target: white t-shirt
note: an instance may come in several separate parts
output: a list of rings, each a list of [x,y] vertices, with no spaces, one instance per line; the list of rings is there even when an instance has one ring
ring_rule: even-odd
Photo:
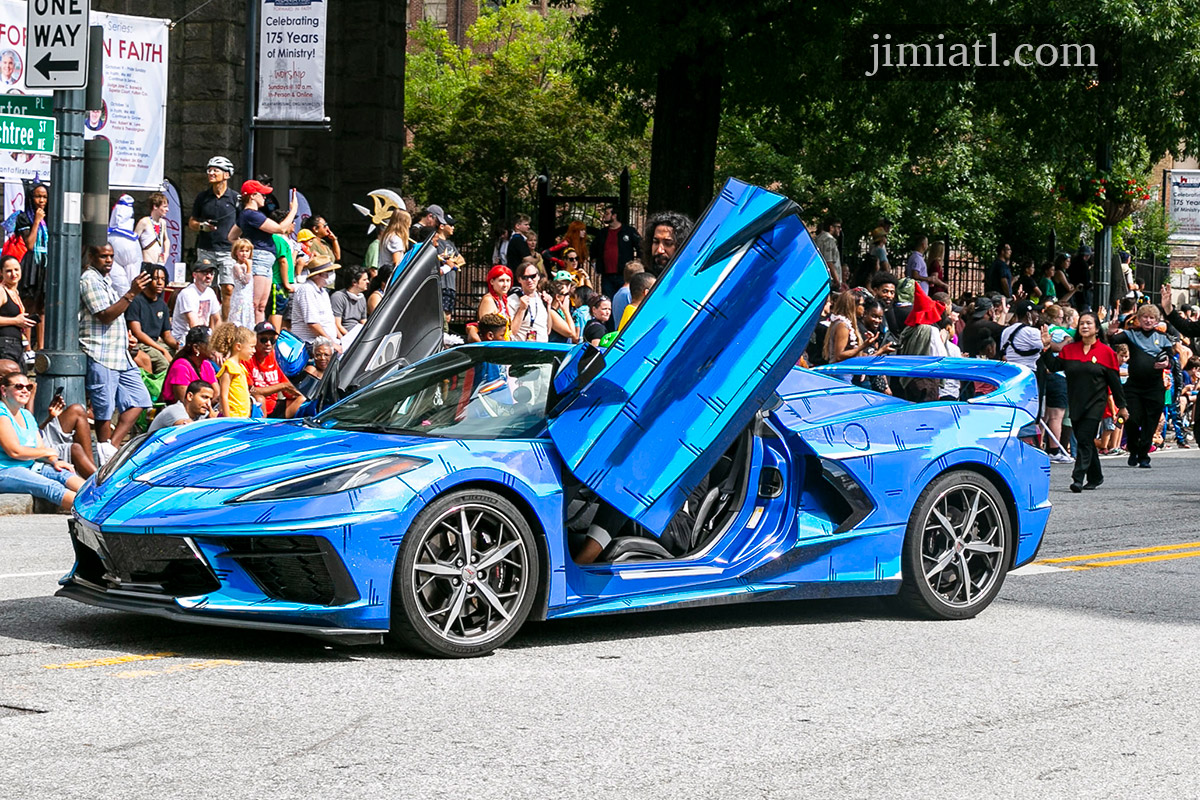
[[[958,399],[961,389],[961,384],[959,379],[942,379],[939,397],[943,398]],[[947,356],[957,358],[962,357],[962,352],[958,345],[951,340],[945,340],[944,345]]]
[[[220,302],[216,294],[211,287],[201,293],[195,283],[191,283],[179,292],[176,298],[174,311],[171,322],[171,330],[172,334],[178,342],[183,343],[190,327],[185,314],[190,312],[196,315],[198,325],[208,326],[212,313],[219,313]]]
[[[383,240],[381,249],[386,255],[381,258],[384,264],[389,265],[394,264],[394,254],[400,254],[402,257],[406,250],[405,246],[400,236],[392,233]]]
[[[511,335],[512,341],[530,341],[547,342],[549,333],[549,312],[542,299],[540,293],[536,293],[530,297],[529,309],[519,331],[514,325]],[[511,295],[508,299],[508,306],[509,318],[515,320],[520,307],[521,295]]]
[[[1001,334],[999,355],[1006,361],[1010,363],[1020,364],[1036,371],[1036,364],[1042,354],[1043,346],[1040,331],[1031,326],[1018,323],[1007,326]],[[1018,350],[1032,353],[1028,355],[1022,355]]]

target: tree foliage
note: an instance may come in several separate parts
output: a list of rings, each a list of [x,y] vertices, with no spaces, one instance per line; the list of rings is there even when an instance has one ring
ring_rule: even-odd
[[[610,105],[585,101],[565,67],[582,53],[573,33],[578,11],[553,8],[544,17],[519,0],[512,0],[495,8],[483,7],[476,23],[467,30],[467,46],[457,47],[444,30],[424,21],[412,32],[406,79],[406,123],[412,142],[405,155],[406,193],[448,206],[453,214],[468,221],[459,235],[471,237],[481,233],[488,222],[498,222],[500,186],[506,180],[515,205],[531,203],[539,171],[549,170],[559,191],[615,192],[620,172],[638,158],[637,142]]]
[[[587,50],[578,73],[585,90],[623,106],[634,125],[653,117],[655,78],[682,53],[698,48],[721,49],[724,82],[714,185],[731,174],[782,190],[800,201],[812,218],[831,213],[843,218],[848,235],[863,235],[880,215],[896,220],[899,233],[945,234],[983,254],[1004,238],[1021,253],[1041,258],[1052,227],[1065,247],[1088,230],[1050,194],[1058,175],[1092,169],[1107,154],[1116,170],[1143,178],[1163,154],[1186,155],[1200,147],[1200,0],[1017,0],[1005,4],[974,0],[850,0],[832,5],[774,0],[706,0],[681,5],[670,0],[593,0],[593,13],[582,21],[579,34]],[[931,27],[951,41],[986,41],[999,30],[1005,43],[1094,44],[1097,66],[1065,70],[982,67],[929,80],[870,80],[848,73],[847,64],[863,41],[858,31],[876,29],[912,34],[907,25]]]

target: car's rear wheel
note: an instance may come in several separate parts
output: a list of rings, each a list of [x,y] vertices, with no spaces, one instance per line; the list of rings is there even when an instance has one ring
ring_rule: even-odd
[[[1011,520],[1002,496],[992,482],[975,472],[957,471],[941,475],[928,485],[916,502],[907,530],[902,559],[903,580],[899,598],[903,605],[918,615],[936,619],[964,619],[973,617],[989,605],[999,592],[1010,564],[1013,536]]]
[[[507,642],[527,620],[536,592],[539,570],[538,551],[529,525],[513,504],[498,494],[482,490],[452,492],[433,501],[419,514],[401,544],[393,581],[391,638],[408,647],[441,657],[469,657],[486,655]]]

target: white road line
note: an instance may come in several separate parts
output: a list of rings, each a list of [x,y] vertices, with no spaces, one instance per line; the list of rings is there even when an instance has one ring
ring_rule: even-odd
[[[0,574],[0,580],[4,579],[23,578],[37,577],[56,576],[61,576],[70,571],[69,568],[51,571],[24,573]]]
[[[1061,571],[1068,571],[1061,568],[1043,564],[1031,563],[1020,568],[1009,572],[1009,576],[1025,576],[1051,573]]]

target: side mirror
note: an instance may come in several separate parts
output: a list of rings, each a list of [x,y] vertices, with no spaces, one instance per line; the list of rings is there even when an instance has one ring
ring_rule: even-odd
[[[583,342],[574,347],[560,363],[553,380],[554,393],[559,397],[578,392],[592,380],[605,366],[603,351],[587,342]]]

